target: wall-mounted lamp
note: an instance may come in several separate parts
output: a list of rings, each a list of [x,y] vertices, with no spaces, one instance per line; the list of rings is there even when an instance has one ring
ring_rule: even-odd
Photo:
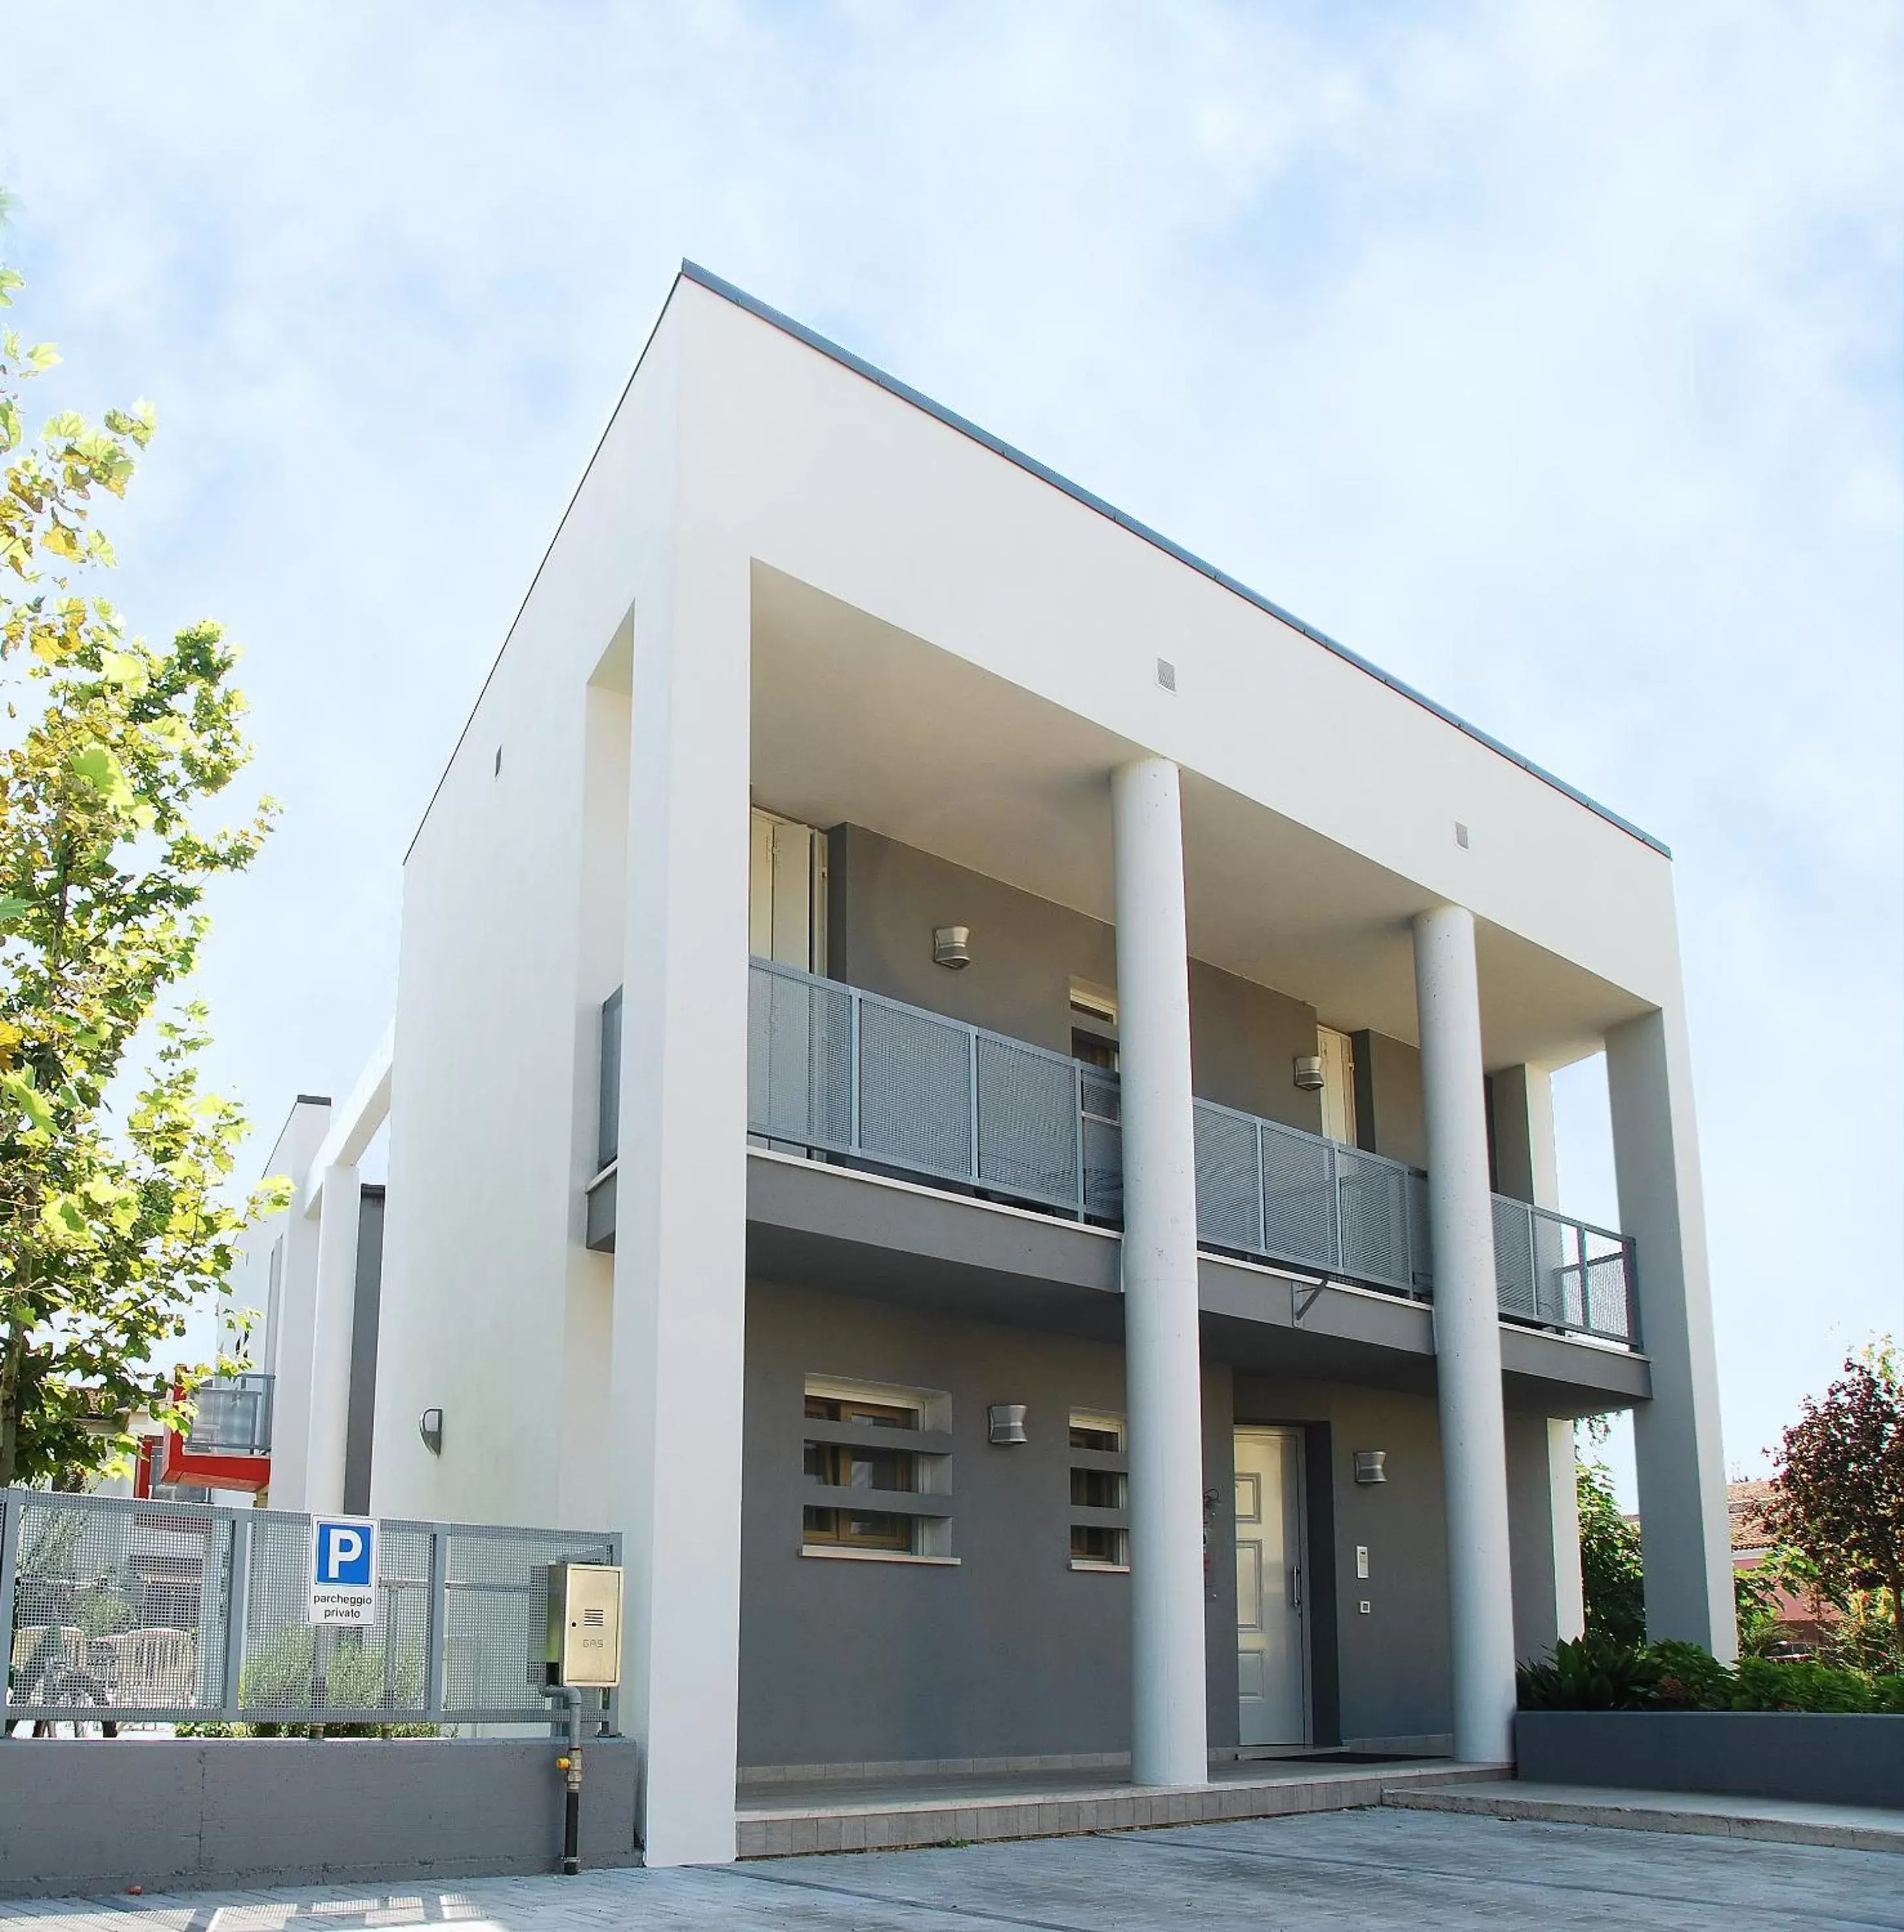
[[[1297,1055],[1293,1060],[1294,1084],[1297,1088],[1306,1091],[1321,1090],[1326,1084],[1323,1058],[1319,1054]]]
[[[440,1455],[443,1440],[443,1410],[433,1406],[423,1411],[419,1417],[418,1426],[419,1436],[427,1449],[434,1455]]]
[[[1023,1444],[1028,1440],[1025,1426],[1027,1406],[1021,1403],[991,1406],[988,1410],[989,1440],[993,1444]]]
[[[932,938],[932,955],[935,964],[953,970],[961,970],[970,964],[969,928],[963,925],[935,928]]]
[[[1385,1468],[1386,1452],[1379,1450],[1365,1450],[1354,1452],[1354,1480],[1359,1484],[1380,1484],[1387,1482]]]

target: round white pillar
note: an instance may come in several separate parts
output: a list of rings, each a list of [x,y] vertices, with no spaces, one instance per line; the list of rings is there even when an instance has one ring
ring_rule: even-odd
[[[1203,1578],[1202,1422],[1197,1292],[1195,1160],[1179,776],[1170,760],[1148,758],[1117,768],[1113,778],[1124,1215],[1122,1253],[1128,1416],[1129,1537],[1132,1592],[1134,1782],[1148,1784],[1200,1784],[1208,1781]]]
[[[1498,1313],[1473,920],[1467,909],[1446,904],[1417,916],[1413,930],[1434,1277],[1434,1315],[1449,1580],[1455,1756],[1466,1761],[1499,1761],[1510,1759],[1515,1695],[1512,1585]]]

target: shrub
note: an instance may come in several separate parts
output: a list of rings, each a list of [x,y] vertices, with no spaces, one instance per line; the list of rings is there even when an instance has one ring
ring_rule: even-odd
[[[1878,1709],[1873,1680],[1857,1672],[1813,1663],[1749,1658],[1741,1661],[1731,1708],[1739,1710],[1867,1712]]]
[[[1550,1660],[1521,1667],[1516,1673],[1518,1700],[1521,1708],[1554,1710],[1619,1710],[1646,1708],[1660,1678],[1661,1667],[1645,1649],[1590,1630],[1580,1639],[1559,1642]]]
[[[1523,1710],[1594,1711],[1661,1709],[1815,1712],[1904,1714],[1904,1675],[1874,1675],[1811,1662],[1746,1656],[1734,1672],[1698,1645],[1671,1640],[1646,1646],[1626,1645],[1590,1631],[1580,1640],[1558,1643],[1551,1658],[1517,1670],[1518,1702]]]
[[[1650,1654],[1659,1666],[1660,1675],[1653,1690],[1652,1702],[1659,1707],[1697,1709],[1721,1709],[1731,1707],[1737,1686],[1734,1672],[1698,1645],[1680,1640],[1664,1640],[1649,1647]]]

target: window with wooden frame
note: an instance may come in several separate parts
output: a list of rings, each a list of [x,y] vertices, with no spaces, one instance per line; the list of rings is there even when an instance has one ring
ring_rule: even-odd
[[[944,1559],[949,1556],[949,1503],[943,1496],[950,1446],[947,1397],[936,1392],[846,1384],[809,1376],[805,1386],[803,1468],[806,1480],[827,1494],[803,1506],[802,1552]],[[895,1508],[902,1498],[922,1501]]]
[[[1069,1418],[1071,1510],[1070,1562],[1072,1569],[1122,1573],[1128,1570],[1128,1460],[1124,1418],[1102,1412],[1074,1411]]]

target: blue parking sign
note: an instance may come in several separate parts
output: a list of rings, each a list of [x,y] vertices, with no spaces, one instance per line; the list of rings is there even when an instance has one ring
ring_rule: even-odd
[[[314,1517],[311,1546],[308,1617],[312,1624],[368,1626],[375,1622],[376,1524],[368,1519]]]

